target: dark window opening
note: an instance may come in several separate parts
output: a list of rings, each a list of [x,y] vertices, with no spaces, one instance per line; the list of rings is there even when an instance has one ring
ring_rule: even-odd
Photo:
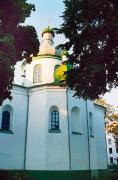
[[[118,153],[118,147],[116,147],[116,153]]]
[[[117,158],[117,165],[118,163],[118,156]]]
[[[55,110],[51,112],[51,130],[59,130],[59,112]]]
[[[112,165],[113,161],[113,157],[110,157],[110,162]]]
[[[2,122],[1,129],[4,130],[10,130],[10,112],[8,111],[4,111],[2,115]]]
[[[112,154],[112,148],[109,148],[109,153]]]

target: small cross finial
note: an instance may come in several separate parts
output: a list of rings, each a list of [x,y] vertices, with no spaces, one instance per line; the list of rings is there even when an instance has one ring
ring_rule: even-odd
[[[52,20],[48,19],[48,27],[51,27],[51,21]]]

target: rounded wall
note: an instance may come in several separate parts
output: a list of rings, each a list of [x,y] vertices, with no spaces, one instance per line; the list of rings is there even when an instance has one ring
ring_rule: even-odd
[[[0,151],[0,169],[9,170],[23,170],[24,166],[24,157],[25,149],[26,131],[27,111],[27,93],[25,89],[26,88],[21,88],[18,86],[13,86],[12,93],[13,98],[12,101],[11,101],[7,99],[4,101],[2,106],[0,106],[0,125],[1,127],[2,113],[5,111],[9,111],[10,113],[10,132],[9,130],[3,131],[1,129],[0,134],[0,140],[1,144]]]
[[[55,65],[62,63],[61,62],[58,58],[50,57],[41,57],[43,58],[39,57],[38,59],[38,57],[34,59],[31,64],[27,64],[24,68],[26,74],[25,75],[24,82],[24,86],[31,86],[39,84],[45,84],[54,82],[54,76],[53,78],[54,69]],[[33,80],[34,78],[33,77],[34,67],[39,64],[41,68],[41,79],[40,77],[41,81],[38,83],[34,83]]]
[[[28,132],[27,146],[26,165],[26,169],[29,170],[69,170],[69,159],[68,138],[68,133],[67,114],[66,89],[60,88],[62,87],[49,86],[41,87],[33,88],[30,90],[29,107],[29,111]],[[54,129],[50,132],[50,125],[49,127],[50,119],[50,114],[51,110],[57,110],[59,113],[59,130]]]
[[[47,41],[48,40],[51,46],[52,44],[53,46],[53,37],[52,33],[46,32],[48,33],[44,33],[42,38],[42,42]]]

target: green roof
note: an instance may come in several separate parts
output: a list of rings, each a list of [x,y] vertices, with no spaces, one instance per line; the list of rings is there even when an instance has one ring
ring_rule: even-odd
[[[62,51],[62,55],[67,55],[68,57],[69,53],[64,47],[64,50]]]
[[[42,35],[45,33],[49,32],[49,33],[53,34],[54,37],[54,33],[53,28],[50,28],[49,26],[43,30]]]

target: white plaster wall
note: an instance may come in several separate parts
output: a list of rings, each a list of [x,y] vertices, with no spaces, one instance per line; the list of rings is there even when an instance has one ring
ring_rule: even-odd
[[[28,123],[27,146],[26,165],[26,169],[38,170],[45,169],[45,124],[47,117],[47,102],[46,98],[47,96],[46,92],[44,88],[34,88],[36,89],[32,89],[29,93],[29,118]]]
[[[25,169],[30,170],[69,170],[70,167],[72,171],[73,170],[85,170],[89,169],[88,137],[86,115],[86,102],[82,99],[77,99],[73,97],[73,91],[68,91],[68,94],[66,94],[66,89],[60,87],[46,86],[41,87],[29,88],[29,95],[28,128],[27,138],[26,161],[26,165]],[[12,128],[13,134],[0,133],[0,141],[1,145],[0,152],[0,169],[24,169],[24,159],[25,139],[27,112],[27,103],[28,97],[25,88],[21,88],[20,86],[14,86],[12,91],[13,95],[13,99],[11,102],[8,100],[4,101],[3,106],[6,104],[10,104],[14,108],[13,117]],[[87,111],[93,113],[94,125],[94,138],[89,137],[90,145],[90,169],[106,169],[107,167],[106,144],[105,140],[104,121],[104,115],[103,110],[100,106],[94,105],[89,100],[87,103]],[[59,110],[60,116],[60,133],[49,133],[49,110],[51,106],[57,106]],[[72,134],[72,124],[71,111],[73,107],[78,107],[80,110],[80,115],[81,127],[78,131],[78,134]],[[68,117],[69,119],[69,135],[68,132]],[[67,95],[68,97],[68,108],[67,105]],[[2,108],[1,106],[0,111],[1,113]],[[1,114],[0,119],[1,121]]]
[[[22,85],[23,77],[22,78],[23,73],[21,67],[21,66],[23,62],[24,61],[18,61],[15,66],[14,77],[14,84],[17,84]]]
[[[54,88],[48,88],[47,91],[47,107],[48,113],[51,106],[55,106],[58,107],[59,111],[60,132],[61,131],[62,132],[58,133],[49,133],[49,125],[48,127],[49,119],[49,114],[48,116],[46,124],[46,145],[45,149],[46,155],[46,169],[49,170],[69,170],[69,151],[68,132],[68,127],[67,110],[66,93],[66,89],[61,88],[57,87],[52,87]]]
[[[96,112],[94,110],[94,105],[93,101],[87,100],[87,102],[85,102],[87,106],[86,109],[87,107],[88,118],[87,116],[88,120],[88,124],[89,128],[88,126],[89,130],[88,128],[89,132],[89,143],[90,159],[90,169],[94,170],[98,170],[99,168],[98,164],[98,160],[97,147],[98,149],[97,145],[97,141],[96,136],[98,129],[96,126]],[[93,121],[93,128],[92,126],[93,130],[93,136],[91,136],[90,131],[90,118],[89,114],[92,113],[93,119],[92,117]],[[101,111],[102,114],[104,114],[104,111]],[[101,142],[104,143],[104,141]],[[98,132],[101,133],[103,132]]]
[[[71,169],[74,170],[87,170],[89,166],[88,149],[87,129],[86,117],[86,113],[85,104],[84,100],[73,97],[73,91],[68,91],[68,103],[69,121],[69,127],[70,139],[70,143],[71,161]],[[80,113],[81,129],[81,134],[73,134],[72,131],[72,124],[71,111],[73,107],[78,107],[80,109]]]
[[[29,113],[28,133],[27,148],[26,169],[45,170],[68,170],[69,168],[69,164],[68,143],[68,137],[67,122],[66,101],[66,96],[65,89],[63,90],[60,88],[46,87],[42,87],[42,90],[40,87],[40,91],[35,89],[34,91],[30,92],[30,97],[29,106],[30,104]],[[61,133],[49,133],[48,125],[49,117],[49,112],[50,106],[52,106],[54,105],[58,106],[60,114],[60,127]]]
[[[90,152],[90,169],[99,169],[102,163],[101,169],[106,169],[106,162],[105,140],[102,136],[102,139],[98,138],[98,135],[104,136],[104,113],[102,108],[98,115],[98,112],[96,111],[97,107],[96,105],[95,107],[91,101],[87,101],[87,112],[86,109],[86,102],[82,99],[77,99],[73,97],[73,91],[68,91],[68,109],[67,106],[67,102],[66,89],[58,87],[49,87],[45,87],[32,89],[30,93],[30,100],[28,133],[27,150],[27,156],[26,169],[54,170],[67,170],[70,168],[73,170],[85,170],[89,169],[89,150]],[[49,133],[49,110],[52,105],[58,107],[60,115],[60,127],[61,133]],[[73,107],[78,107],[80,110],[80,121],[81,127],[78,131],[78,134],[72,134],[72,124],[71,111]],[[94,121],[94,137],[89,137],[89,148],[88,145],[88,135],[87,122],[87,118],[86,113],[92,112]],[[102,118],[100,122],[96,124],[96,116],[101,116]],[[68,116],[69,118],[69,140],[68,137]],[[101,152],[97,151],[103,147],[102,154],[101,158]],[[88,124],[89,122],[89,115],[88,117]],[[69,147],[70,149],[70,155],[69,152]],[[98,139],[100,141],[98,144]],[[71,161],[70,163],[69,158]]]
[[[95,124],[94,128],[95,126],[96,138],[97,153],[98,159],[98,168],[101,169],[107,169],[107,153],[106,144],[105,129],[104,117],[104,113],[102,113],[106,110],[102,107],[97,105],[94,105],[95,119]]]
[[[32,62],[30,63],[32,64],[27,64],[24,68],[26,71],[26,76],[24,80],[24,86],[30,86],[35,85],[38,83],[33,83],[33,71],[34,67],[36,64],[40,64],[41,66],[41,80],[40,84],[44,84],[53,82],[54,80],[53,75],[54,71],[54,67],[56,64],[60,64],[62,62],[56,57],[42,57],[42,59],[39,55],[38,57],[34,58]]]
[[[0,109],[0,122],[2,117],[2,116],[1,112],[2,108],[5,105],[7,104],[13,107],[13,113],[12,126],[11,130],[13,131],[13,134],[4,133],[0,132],[0,169],[23,169],[24,167],[24,157],[25,139],[26,122],[27,112],[27,95],[26,90],[16,86],[14,86],[12,92],[13,99],[12,101],[6,100],[3,103],[3,105]],[[1,122],[0,123],[1,126]]]
[[[83,99],[77,99],[73,97],[73,91],[68,91],[68,95],[69,113],[70,136],[70,140],[71,160],[71,169],[74,170],[86,170],[90,168],[92,170],[102,169],[106,169],[107,167],[106,148],[105,136],[104,123],[104,110],[102,107],[99,111],[99,107],[93,104],[93,102],[87,100],[87,105]],[[73,134],[72,131],[71,123],[70,121],[72,121],[71,116],[71,110],[74,106],[78,107],[80,110],[80,121],[82,121],[82,134]],[[90,137],[90,132],[89,128],[87,131],[87,118],[88,118],[88,127],[89,125],[89,112],[92,112],[93,116],[94,128],[94,137]],[[90,159],[90,165],[89,162],[89,157]],[[87,117],[87,113],[88,113],[88,117]],[[89,141],[89,145],[88,142],[88,140]],[[90,151],[90,155],[89,153]]]

